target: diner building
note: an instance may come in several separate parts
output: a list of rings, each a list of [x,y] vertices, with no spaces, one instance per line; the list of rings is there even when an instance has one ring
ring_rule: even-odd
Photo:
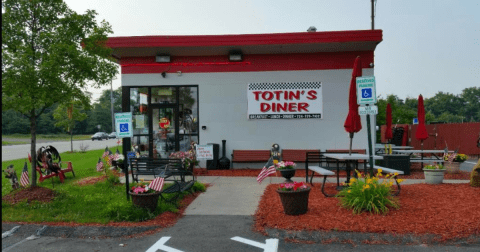
[[[123,112],[133,112],[133,138],[124,140],[124,148],[129,149],[131,145],[138,146],[143,156],[166,158],[171,152],[190,149],[191,140],[200,144],[216,143],[221,145],[226,140],[226,157],[231,158],[232,150],[269,150],[274,142],[284,149],[348,149],[350,140],[343,126],[348,112],[349,87],[355,58],[360,55],[362,62],[363,76],[374,76],[374,50],[382,40],[382,30],[358,30],[354,31],[312,32],[265,34],[221,35],[111,37],[106,44],[113,49],[112,55],[121,67],[122,103]],[[367,130],[365,116],[362,116],[362,130],[354,135],[353,149],[367,149]],[[372,116],[372,136],[375,136],[375,122]],[[200,163],[200,167],[205,167],[205,163]]]

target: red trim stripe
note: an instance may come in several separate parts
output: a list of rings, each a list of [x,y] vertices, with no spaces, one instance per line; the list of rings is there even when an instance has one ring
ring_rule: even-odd
[[[245,72],[268,71],[316,70],[339,69],[351,69],[357,56],[362,56],[362,68],[370,68],[369,64],[373,62],[373,51],[359,51],[355,52],[319,53],[305,54],[273,54],[251,55],[244,55],[244,61],[240,62],[229,62],[226,56],[190,56],[178,57],[172,58],[172,63],[154,63],[154,57],[134,57],[122,58],[120,64],[122,66],[121,74],[136,74],[159,73],[165,72],[170,73],[175,73],[180,70],[183,73],[227,72]]]

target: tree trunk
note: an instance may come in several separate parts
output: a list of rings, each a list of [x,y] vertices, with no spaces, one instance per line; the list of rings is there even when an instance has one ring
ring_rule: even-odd
[[[36,186],[37,177],[36,174],[36,158],[37,160],[36,153],[36,124],[35,109],[32,109],[30,113],[30,117],[31,137],[31,155],[32,159],[31,166],[31,173],[30,180],[31,178],[31,183],[30,183],[32,187]]]

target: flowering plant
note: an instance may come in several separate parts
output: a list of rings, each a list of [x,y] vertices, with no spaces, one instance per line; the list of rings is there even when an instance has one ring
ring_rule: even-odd
[[[380,183],[380,179],[382,176],[382,170],[378,168],[378,172],[373,178],[368,175],[364,178],[360,172],[356,171],[358,179],[351,178],[347,188],[346,187],[335,196],[340,198],[340,204],[347,209],[352,209],[354,213],[360,213],[364,211],[386,214],[389,210],[388,207],[399,208],[398,200],[392,196],[392,188],[394,180],[398,173],[384,175],[386,176]],[[398,178],[397,183],[403,182]]]
[[[185,152],[181,151],[175,152],[170,154],[169,158],[174,158],[181,159],[184,165],[184,169],[188,169],[193,162],[194,165],[198,165],[198,161],[196,160],[196,156],[194,151],[192,150],[190,150]]]
[[[423,169],[432,170],[440,170],[445,169],[443,165],[441,164],[435,164],[433,165],[427,165],[423,167]]]
[[[150,188],[146,185],[143,182],[143,179],[141,179],[142,182],[140,183],[136,186],[132,186],[131,188],[131,192],[135,194],[143,194],[156,192],[154,190]]]
[[[121,154],[117,156],[119,157],[114,160],[118,163],[123,163],[123,162],[125,158],[123,154]]]
[[[294,162],[290,161],[282,161],[276,164],[276,168],[280,170],[285,169],[295,169],[296,165]]]
[[[294,182],[292,183],[282,183],[278,189],[281,191],[299,191],[310,188],[303,182]]]
[[[454,162],[459,162],[461,163],[467,160],[468,156],[464,154],[459,154],[451,153],[453,154],[448,154],[444,155],[444,159],[445,161]]]

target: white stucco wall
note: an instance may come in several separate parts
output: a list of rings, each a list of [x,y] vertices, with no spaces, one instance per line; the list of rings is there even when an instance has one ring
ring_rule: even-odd
[[[278,143],[282,149],[319,149],[323,151],[327,149],[349,149],[349,137],[343,126],[348,110],[348,95],[352,69],[344,70],[287,71],[255,72],[199,73],[184,73],[180,76],[172,73],[163,78],[160,74],[122,74],[122,86],[150,86],[173,85],[198,85],[199,97],[199,112],[200,144],[213,143],[221,144],[222,139],[226,139],[226,154],[229,159],[233,149],[270,149],[273,143]],[[278,82],[322,82],[323,119],[247,119],[247,84],[257,82],[273,83]],[[362,116],[362,130],[353,137],[353,149],[368,149],[366,116]],[[375,144],[375,119],[371,117],[372,137]],[[373,76],[373,69],[363,69],[363,76]],[[202,130],[200,126],[207,126],[207,130]],[[222,151],[220,147],[220,158]]]

